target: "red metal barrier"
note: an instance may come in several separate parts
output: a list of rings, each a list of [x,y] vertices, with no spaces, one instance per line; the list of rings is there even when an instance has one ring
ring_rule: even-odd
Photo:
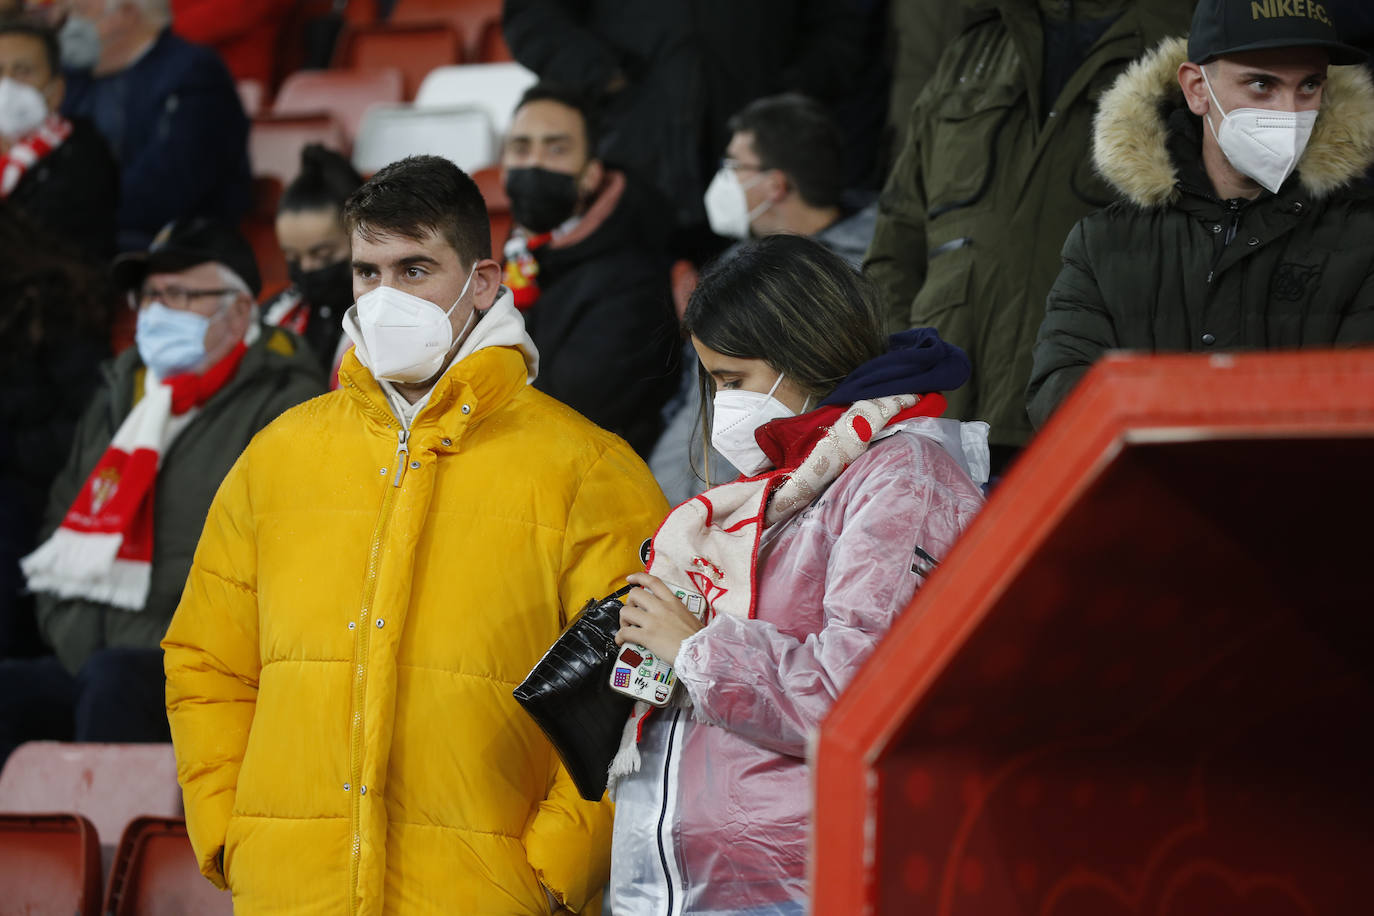
[[[1040,916],[1250,913],[1273,915],[1364,912],[1366,890],[1356,878],[1374,858],[1374,755],[1364,737],[1374,716],[1374,624],[1368,587],[1374,488],[1374,350],[1110,359],[1095,369],[1023,457],[966,536],[924,588],[827,719],[818,744],[813,895],[816,914],[1036,914]]]

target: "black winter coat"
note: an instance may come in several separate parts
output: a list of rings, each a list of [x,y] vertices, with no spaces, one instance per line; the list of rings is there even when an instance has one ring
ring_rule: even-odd
[[[792,89],[827,101],[846,91],[869,49],[862,48],[862,20],[841,0],[504,0],[504,38],[518,61],[545,79],[597,97],[618,72],[628,80],[627,87],[606,99],[601,158],[636,172],[672,198],[676,225],[688,226],[705,223],[702,195],[730,138],[726,120],[755,98]]]
[[[115,246],[120,177],[119,168],[105,140],[87,119],[77,118],[72,121],[73,130],[67,140],[28,170],[8,197],[8,202],[24,212],[30,221],[92,260],[105,261],[115,254]]]
[[[577,230],[571,237],[579,240],[559,248],[556,242],[535,250],[540,296],[525,315],[527,328],[537,347],[540,361],[535,387],[575,409],[594,422],[626,439],[641,456],[647,456],[662,427],[661,408],[676,388],[680,340],[671,301],[668,264],[663,248],[666,226],[657,196],[612,172],[598,199],[589,210],[578,230],[592,229],[584,239]]]
[[[1051,290],[1035,347],[1027,397],[1031,421],[1041,426],[1089,367],[1108,350],[1197,351],[1295,348],[1374,343],[1374,190],[1359,181],[1374,160],[1374,83],[1360,67],[1332,67],[1313,134],[1297,170],[1275,195],[1263,191],[1256,200],[1219,200],[1201,163],[1201,121],[1185,109],[1175,75],[1187,52],[1182,39],[1171,39],[1125,74],[1102,99],[1094,150],[1097,167],[1127,199],[1078,222],[1063,245],[1063,269]]]

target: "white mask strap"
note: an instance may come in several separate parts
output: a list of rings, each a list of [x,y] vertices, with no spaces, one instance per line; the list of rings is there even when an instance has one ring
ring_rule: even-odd
[[[1213,104],[1217,111],[1221,113],[1223,123],[1227,115],[1217,99],[1211,86],[1206,72],[1205,65],[1200,65],[1200,70],[1203,76],[1205,85]],[[1215,139],[1217,137],[1217,129],[1212,123],[1209,110],[1208,115],[1204,117]]]

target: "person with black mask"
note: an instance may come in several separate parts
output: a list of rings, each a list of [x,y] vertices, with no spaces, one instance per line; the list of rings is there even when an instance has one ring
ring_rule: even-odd
[[[533,385],[625,439],[642,456],[649,453],[662,427],[661,409],[676,387],[679,339],[672,307],[666,242],[672,227],[669,206],[656,192],[592,156],[596,132],[585,101],[569,90],[542,82],[526,91],[514,113],[502,154],[502,178],[511,206],[514,229],[505,247],[505,281],[539,351],[539,373]]]
[[[337,385],[337,367],[349,343],[343,336],[342,316],[353,303],[349,235],[342,221],[344,202],[362,183],[362,178],[344,157],[315,143],[302,149],[300,174],[286,187],[279,203],[275,229],[292,284],[269,303],[264,310],[266,323],[294,331],[305,340],[330,376],[332,387]]]

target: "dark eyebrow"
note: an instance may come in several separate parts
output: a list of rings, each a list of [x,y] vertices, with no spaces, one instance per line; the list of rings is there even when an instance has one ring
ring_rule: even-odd
[[[408,257],[402,258],[397,261],[398,266],[403,267],[408,267],[418,265],[438,265],[438,261],[430,256],[424,255],[414,255]]]
[[[375,264],[355,259],[352,259],[352,267],[354,271],[363,270],[377,271],[377,267]]]
[[[720,377],[737,375],[741,374],[739,370],[718,369],[716,370],[709,370],[708,373],[710,376],[720,378]]]

